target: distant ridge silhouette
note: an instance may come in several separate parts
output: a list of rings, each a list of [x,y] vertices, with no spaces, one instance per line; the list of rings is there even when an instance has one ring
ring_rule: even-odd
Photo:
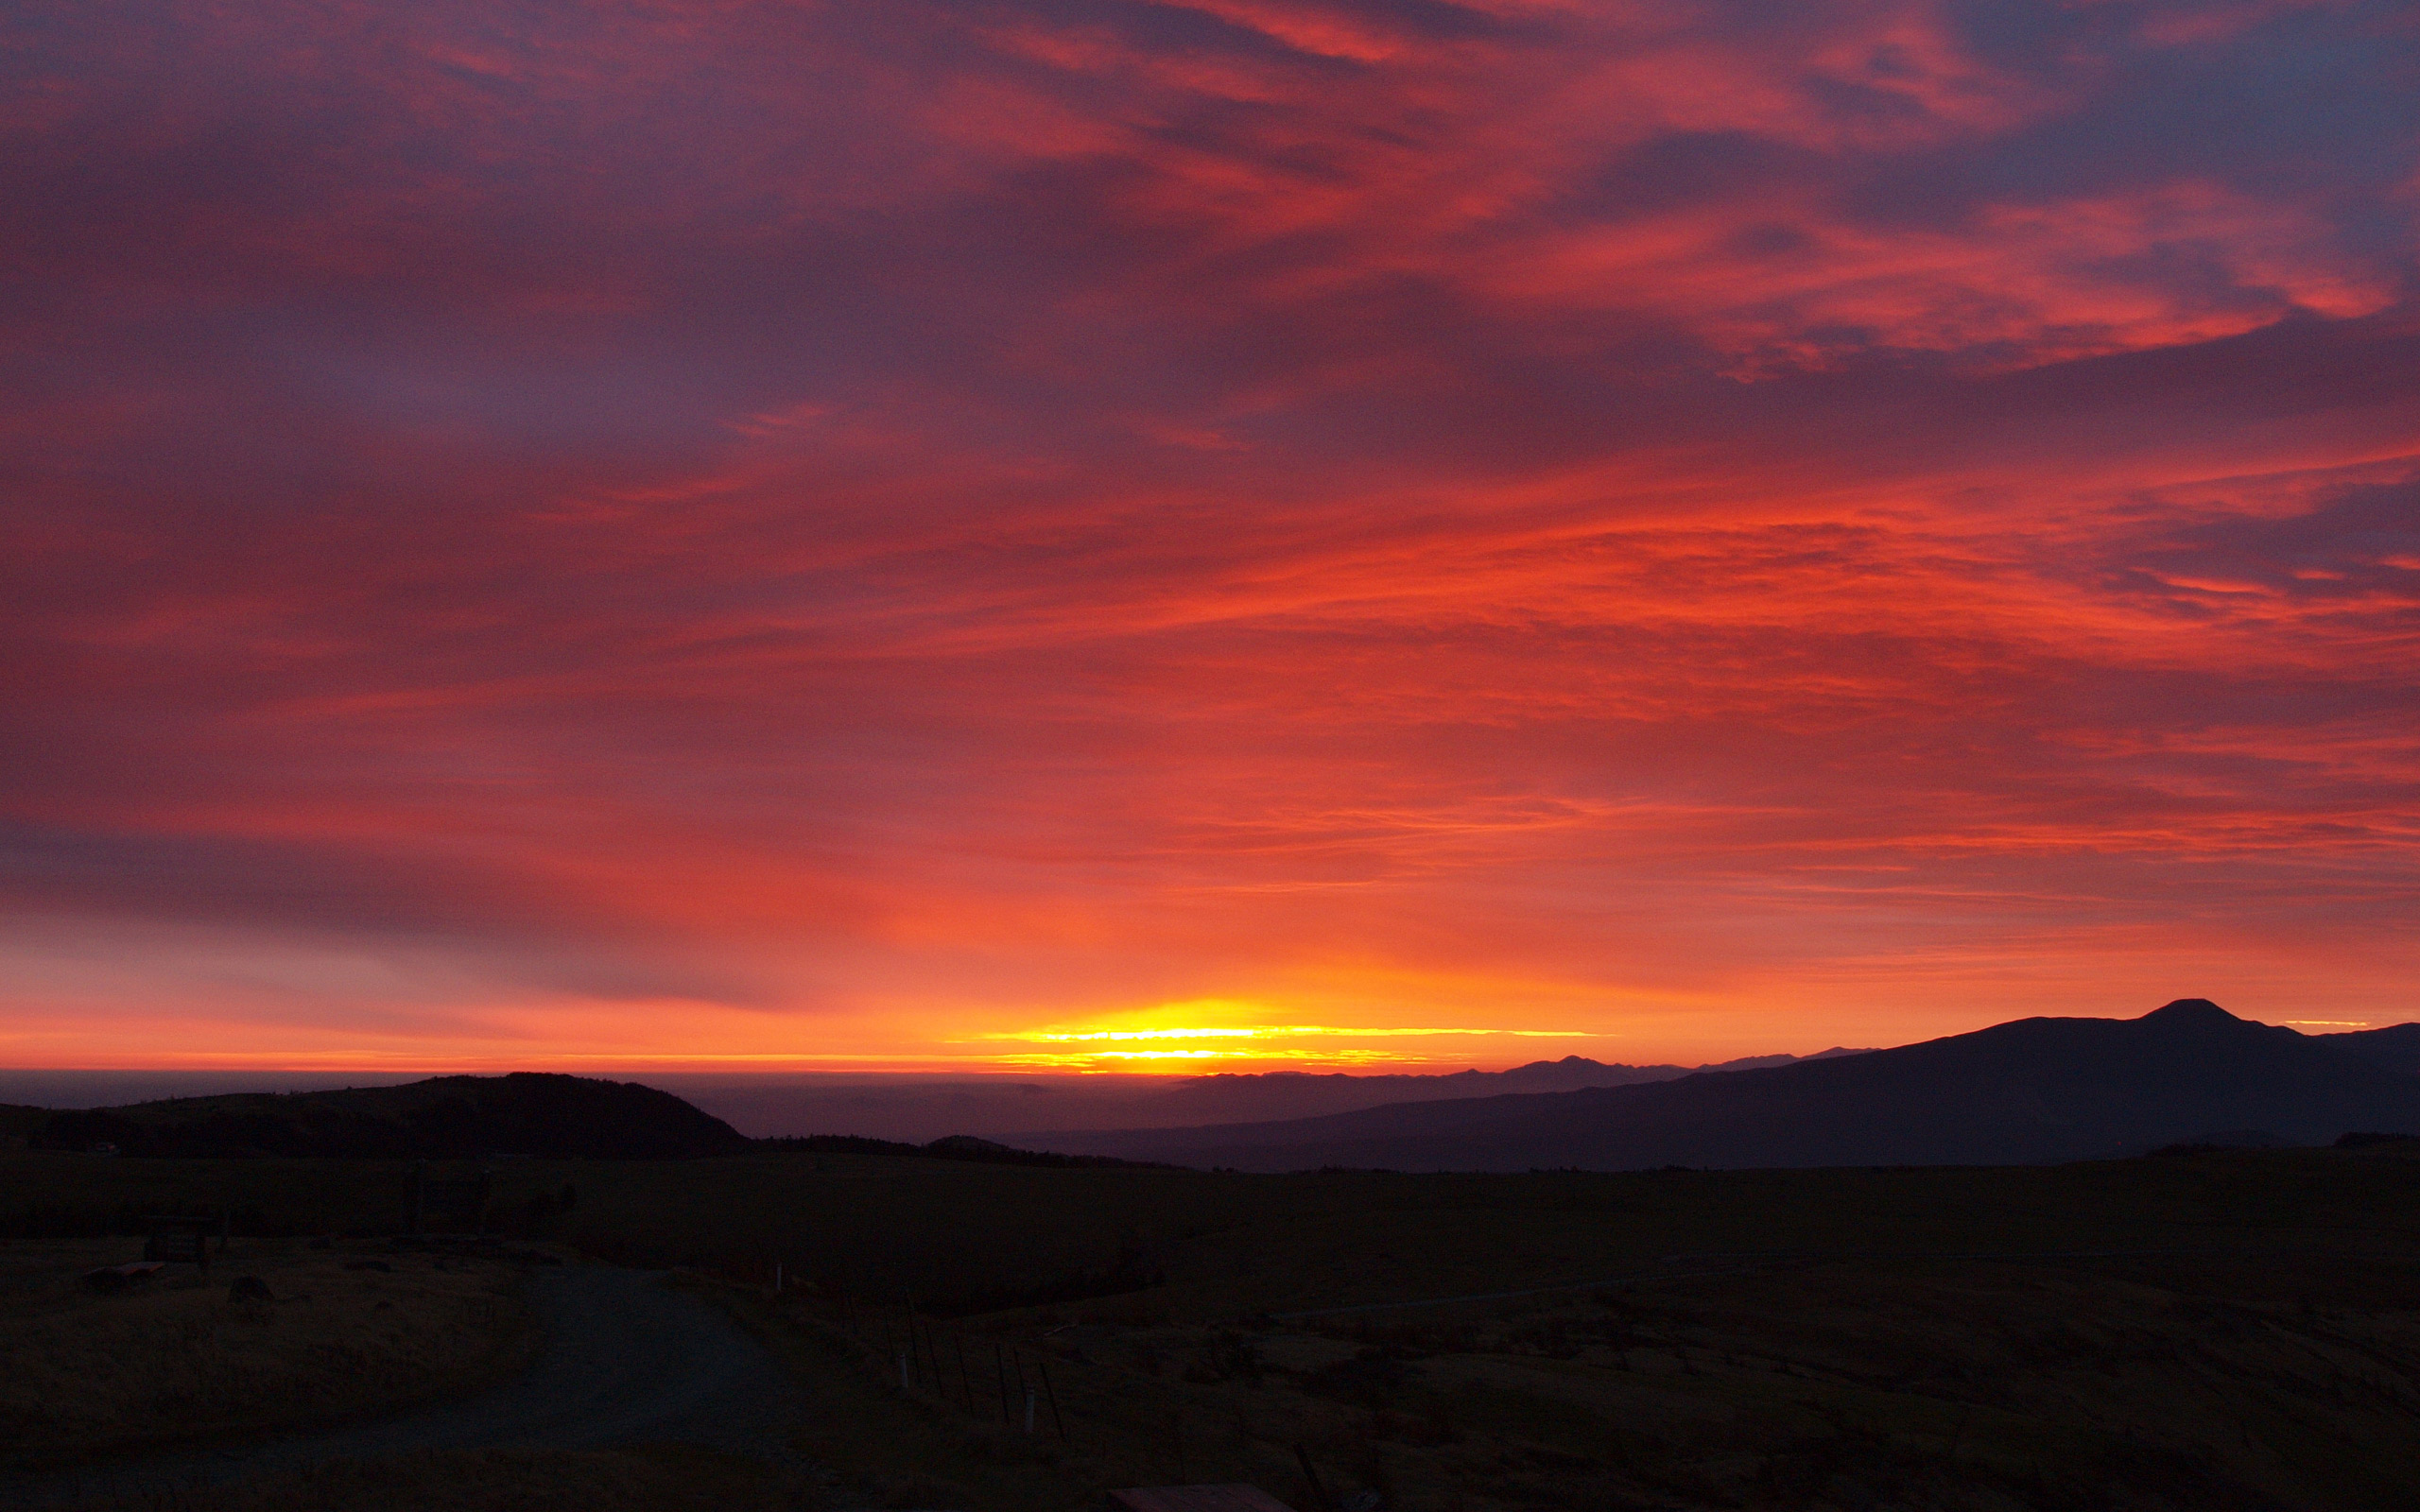
[[[1051,1149],[1259,1171],[1341,1166],[1416,1170],[1625,1169],[1671,1165],[1720,1167],[2039,1162],[2113,1157],[2203,1142],[2324,1144],[2351,1130],[2420,1130],[2420,1077],[2398,1068],[2420,1037],[2420,1025],[2323,1038],[2240,1020],[2207,999],[2186,998],[2135,1020],[2032,1018],[1918,1044],[1767,1068],[1709,1072],[1643,1085],[1387,1106],[1335,1115],[1280,1122],[1063,1136]]]
[[[2322,1042],[2340,1048],[2385,1069],[2420,1074],[2420,1023],[2409,1022],[2377,1029],[2353,1031],[2312,1037]]]
[[[1806,1057],[1779,1053],[1697,1066],[1605,1062],[1575,1055],[1494,1072],[1360,1074],[1288,1071],[1214,1074],[1170,1079],[1171,1085],[1131,1099],[1115,1111],[1123,1116],[1050,1125],[1028,1122],[1005,1127],[996,1137],[1012,1143],[1046,1144],[1090,1128],[1169,1128],[1204,1125],[1300,1119],[1400,1103],[1467,1099],[1511,1092],[1545,1092],[1675,1080],[1697,1073],[1761,1068],[1866,1053],[1858,1049],[1836,1047]]]
[[[111,1108],[42,1112],[38,1120],[18,1119],[36,1143],[73,1150],[107,1144],[129,1156],[462,1158],[504,1154],[573,1159],[672,1159],[733,1153],[752,1143],[724,1123],[669,1093],[644,1085],[554,1074],[516,1073],[498,1076],[454,1075],[387,1087],[285,1093],[245,1093],[158,1101]]]

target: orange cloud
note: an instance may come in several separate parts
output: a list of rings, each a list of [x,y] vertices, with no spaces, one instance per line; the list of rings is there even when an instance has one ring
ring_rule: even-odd
[[[2411,618],[2420,603],[2420,389],[2409,254],[2420,144],[2391,7],[1944,7],[1219,4],[467,9],[79,7],[12,55],[0,147],[0,326],[29,361],[0,369],[9,507],[0,520],[0,1060],[268,1057],[293,1063],[953,1065],[1083,1047],[987,1037],[1114,1029],[1175,1004],[1245,1003],[1271,1058],[1459,1064],[1566,1052],[1674,1060],[1941,1033],[2014,1012],[2112,1009],[2206,989],[2251,1013],[2389,1017],[2413,984]]]

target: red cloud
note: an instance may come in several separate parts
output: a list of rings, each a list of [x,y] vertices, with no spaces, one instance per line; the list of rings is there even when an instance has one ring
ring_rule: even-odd
[[[2271,8],[2189,26],[2164,11],[2042,6],[1977,30],[1945,7],[1279,5],[258,9],[235,16],[100,6],[11,51],[0,239],[7,367],[0,918],[19,1058],[72,1059],[154,1012],[171,1040],[540,1057],[588,1038],[622,1056],[845,1045],[905,1057],[951,1036],[1196,999],[1265,1001],[1293,1022],[1594,1022],[1635,1058],[1918,1035],[2001,1012],[2174,996],[2164,975],[2212,962],[2276,1003],[2387,1004],[2411,987],[2414,425],[2408,246],[2417,131],[2376,9]]]

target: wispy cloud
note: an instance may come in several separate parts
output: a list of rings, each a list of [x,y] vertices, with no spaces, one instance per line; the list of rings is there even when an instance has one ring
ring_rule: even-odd
[[[1535,4],[477,5],[167,8],[106,0],[15,8],[0,60],[0,1057],[67,1064],[139,1038],[168,1055],[937,1057],[1025,1044],[1210,1054],[1234,1038],[1056,1042],[984,1037],[1119,1028],[1161,1005],[1230,1000],[1335,1056],[1432,1054],[1394,1024],[1504,1057],[1588,1031],[1662,1059],[1915,1037],[2016,1011],[2142,1007],[2184,992],[2385,1022],[2418,981],[2420,346],[2411,260],[2420,168],[2408,7],[2348,5]]]

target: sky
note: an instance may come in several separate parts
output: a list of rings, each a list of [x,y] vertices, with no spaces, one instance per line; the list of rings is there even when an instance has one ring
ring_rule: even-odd
[[[0,13],[0,1064],[42,1067],[1333,1070],[1496,1067],[1569,1054],[1640,1063],[1905,1042],[2036,1013],[2135,1015],[2183,995],[2315,1030],[2420,1019],[2420,23],[2409,3],[1670,0],[883,0],[16,1]]]

